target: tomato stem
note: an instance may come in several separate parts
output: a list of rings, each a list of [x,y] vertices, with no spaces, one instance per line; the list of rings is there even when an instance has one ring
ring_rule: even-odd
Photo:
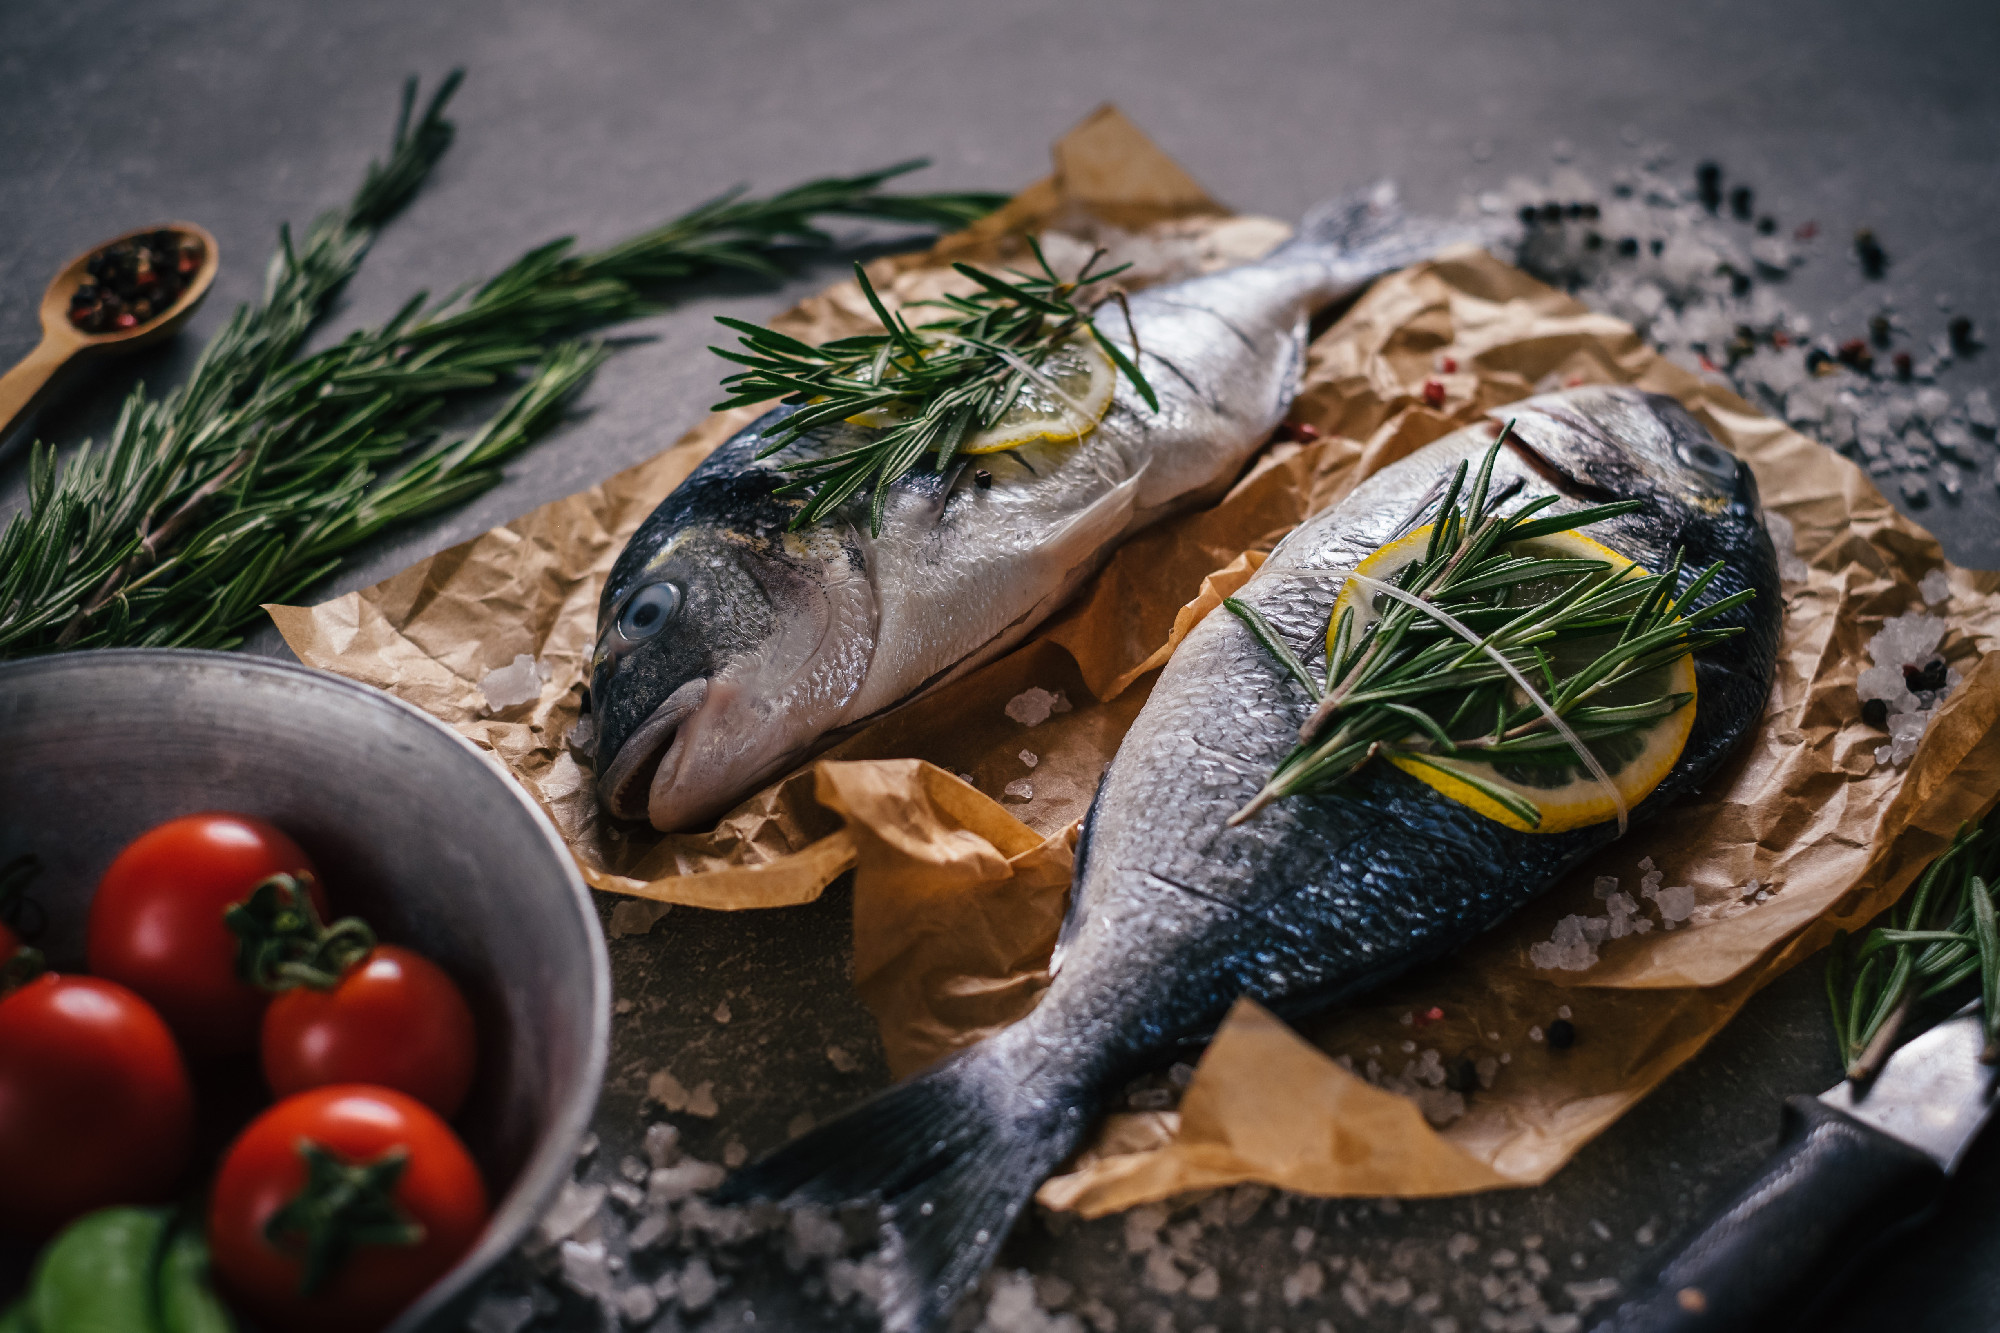
[[[270,1217],[263,1230],[271,1245],[302,1260],[301,1294],[311,1296],[323,1290],[355,1248],[367,1245],[414,1246],[424,1239],[425,1229],[398,1206],[392,1196],[410,1159],[407,1149],[397,1146],[371,1163],[348,1163],[312,1139],[300,1139],[297,1149],[307,1165],[307,1180],[301,1192]]]
[[[358,917],[341,918],[329,926],[322,923],[310,894],[311,876],[279,873],[257,884],[248,898],[227,908],[223,917],[238,939],[237,972],[242,981],[275,994],[302,986],[331,991],[345,974],[376,946],[373,931]]]
[[[17,948],[11,956],[0,961],[0,997],[8,994],[40,976],[47,970],[44,955],[36,948],[24,945]]]

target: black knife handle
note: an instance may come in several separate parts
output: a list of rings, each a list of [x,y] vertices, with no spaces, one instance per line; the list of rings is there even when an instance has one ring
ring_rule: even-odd
[[[1924,1213],[1940,1196],[1946,1175],[1932,1158],[1810,1097],[1787,1099],[1778,1149],[1766,1160],[1757,1178],[1691,1238],[1657,1275],[1650,1287],[1622,1305],[1592,1333],[1769,1333],[1794,1327],[1870,1245]]]

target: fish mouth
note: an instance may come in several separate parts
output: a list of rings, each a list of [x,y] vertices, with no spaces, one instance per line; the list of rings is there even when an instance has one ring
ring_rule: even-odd
[[[635,820],[647,818],[650,792],[658,774],[677,758],[676,751],[682,748],[684,723],[698,711],[708,696],[709,680],[699,676],[678,688],[629,736],[599,778],[599,796],[606,808],[616,817]]]

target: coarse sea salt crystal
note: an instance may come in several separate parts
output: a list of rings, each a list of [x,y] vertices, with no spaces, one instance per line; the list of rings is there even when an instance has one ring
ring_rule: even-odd
[[[1797,552],[1794,526],[1786,516],[1768,509],[1764,515],[1765,525],[1772,541],[1782,582],[1791,583],[1805,582],[1809,575],[1809,567]]]
[[[489,711],[497,711],[534,700],[539,697],[545,678],[534,657],[527,654],[517,654],[509,665],[489,671],[480,679],[479,687],[486,700]]]
[[[1939,568],[1929,572],[1919,581],[1919,590],[1925,602],[1934,606],[1948,601],[1951,595],[1948,577],[1943,569]]]
[[[1040,757],[1033,752],[1025,749],[1020,752],[1018,757],[1023,765],[1031,769],[1037,766]]]
[[[1660,889],[1656,900],[1663,918],[1667,923],[1678,923],[1687,920],[1696,907],[1696,891],[1690,886],[1671,886]]]
[[[1051,715],[1071,712],[1071,706],[1062,691],[1051,691],[1038,687],[1032,687],[1011,698],[1005,708],[1005,715],[1024,726],[1033,727],[1045,722]]]
[[[1007,783],[1003,790],[1006,797],[1023,802],[1031,800],[1033,796],[1033,787],[1027,780],[1018,779]]]

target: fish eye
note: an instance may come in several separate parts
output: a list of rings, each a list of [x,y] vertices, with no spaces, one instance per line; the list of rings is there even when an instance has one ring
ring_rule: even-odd
[[[680,589],[670,581],[645,585],[630,596],[621,611],[617,623],[618,632],[626,641],[638,641],[653,636],[669,622],[679,608],[682,598]]]
[[[1717,479],[1734,482],[1740,466],[1736,459],[1726,451],[1714,444],[1704,440],[1682,440],[1677,442],[1677,452],[1684,463],[1698,471]]]

